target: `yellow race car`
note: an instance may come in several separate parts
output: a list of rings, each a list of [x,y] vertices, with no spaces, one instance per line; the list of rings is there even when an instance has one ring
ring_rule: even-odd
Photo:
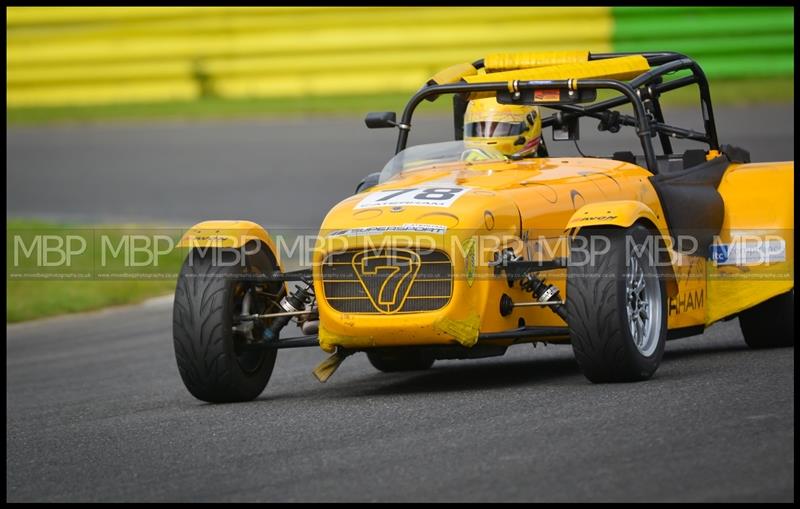
[[[278,349],[317,346],[332,355],[313,371],[324,382],[348,355],[364,351],[375,368],[386,371],[427,370],[436,360],[501,356],[511,344],[540,342],[571,344],[582,372],[594,383],[646,380],[657,370],[667,339],[699,334],[712,323],[739,316],[744,338],[752,348],[793,345],[793,162],[750,163],[747,150],[718,143],[707,78],[695,61],[678,53],[594,54],[587,52],[535,52],[489,55],[471,64],[457,64],[435,75],[410,100],[400,118],[390,112],[367,115],[368,128],[398,128],[396,154],[381,171],[366,177],[354,194],[331,208],[313,241],[309,266],[284,271],[277,243],[263,227],[248,221],[208,221],[193,226],[179,242],[189,252],[177,283],[174,305],[174,345],[180,374],[191,395],[210,403],[256,399],[270,379]],[[614,151],[595,157],[551,157],[543,139],[533,157],[509,157],[488,146],[477,146],[463,139],[463,114],[470,101],[491,97],[499,103],[541,107],[541,128],[551,129],[554,140],[578,140],[580,119],[598,120],[600,130],[635,134],[640,151]],[[422,101],[452,96],[455,120],[453,141],[407,147],[414,111]],[[687,85],[698,87],[703,129],[699,131],[666,123],[659,97]],[[286,338],[285,327],[295,321],[303,333]],[[693,142],[695,147],[676,153],[674,140]]]

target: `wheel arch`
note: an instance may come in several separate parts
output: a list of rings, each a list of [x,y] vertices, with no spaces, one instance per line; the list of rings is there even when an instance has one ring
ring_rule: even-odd
[[[586,228],[593,228],[611,227],[628,228],[636,224],[641,224],[654,232],[658,232],[659,250],[659,271],[666,284],[666,292],[668,297],[674,297],[678,292],[677,277],[672,263],[673,255],[670,243],[666,239],[671,239],[666,222],[662,214],[658,214],[649,206],[641,201],[633,200],[615,200],[587,204],[575,211],[568,222],[565,230],[571,239]]]
[[[278,270],[283,270],[279,252],[272,238],[266,229],[254,222],[242,220],[211,220],[195,224],[188,231],[184,233],[176,247],[191,248],[242,248],[249,242],[257,242],[268,251],[274,261]]]

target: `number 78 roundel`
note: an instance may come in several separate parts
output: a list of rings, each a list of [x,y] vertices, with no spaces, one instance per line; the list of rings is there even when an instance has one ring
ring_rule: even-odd
[[[429,187],[425,188],[413,188],[382,190],[368,193],[354,208],[359,209],[388,206],[415,206],[438,207],[450,207],[454,201],[467,192],[469,188],[459,187]]]

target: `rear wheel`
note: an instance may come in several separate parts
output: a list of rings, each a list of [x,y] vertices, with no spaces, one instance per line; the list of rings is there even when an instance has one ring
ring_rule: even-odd
[[[367,356],[373,367],[383,372],[391,372],[414,371],[424,370],[430,368],[433,364],[435,360],[433,356],[418,349],[402,350],[383,350],[379,351],[375,350],[367,352]]]
[[[739,314],[739,322],[745,341],[749,347],[756,349],[794,346],[794,290],[785,293],[777,296],[744,311]]]
[[[205,252],[195,249],[187,257],[179,276],[175,294],[173,314],[173,336],[176,359],[180,375],[186,387],[192,395],[203,401],[219,403],[252,400],[262,392],[272,373],[277,350],[252,348],[253,343],[261,340],[261,329],[250,321],[238,322],[239,315],[262,313],[274,308],[281,289],[279,284],[272,283],[266,285],[243,281],[237,277],[247,273],[256,274],[271,273],[276,266],[271,254],[262,250],[248,256],[241,251],[207,249]],[[256,249],[250,243],[243,252],[252,252]],[[246,257],[244,263],[237,262],[237,255]]]
[[[663,356],[667,327],[667,304],[664,285],[659,276],[655,245],[656,239],[645,226],[637,224],[627,229],[584,229],[572,243],[567,278],[566,310],[571,340],[576,359],[584,375],[592,382],[627,382],[649,379],[656,370]]]

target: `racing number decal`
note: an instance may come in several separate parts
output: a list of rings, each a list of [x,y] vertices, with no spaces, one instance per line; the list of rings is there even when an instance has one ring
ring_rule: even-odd
[[[456,187],[432,187],[430,188],[419,188],[397,189],[377,191],[368,194],[355,208],[357,209],[386,206],[413,206],[450,207],[455,200],[468,191],[468,188]]]
[[[421,192],[413,197],[414,200],[448,200],[454,197],[454,193],[460,191],[461,188],[430,188],[426,189],[422,189]],[[386,196],[379,199],[377,201],[382,202],[387,201],[400,196],[418,190],[416,189],[406,189],[402,190],[394,190],[397,192],[392,192]]]

